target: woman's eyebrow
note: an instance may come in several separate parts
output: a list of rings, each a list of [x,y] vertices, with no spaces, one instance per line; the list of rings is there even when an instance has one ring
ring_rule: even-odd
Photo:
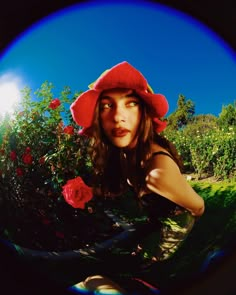
[[[137,94],[133,91],[129,93],[127,93],[125,94],[120,97],[122,99],[133,97],[138,98]],[[100,97],[100,101],[103,100],[107,99],[112,100],[113,98],[114,97],[104,94],[106,95],[103,95]]]
[[[101,96],[100,99],[100,100],[111,99],[112,99],[112,98],[106,95],[105,96]]]

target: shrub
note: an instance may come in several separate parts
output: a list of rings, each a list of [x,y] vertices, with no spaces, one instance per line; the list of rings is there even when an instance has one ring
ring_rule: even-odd
[[[183,160],[185,168],[185,172],[196,173],[200,179],[203,174],[210,176],[214,176],[218,179],[225,180],[223,179],[235,178],[236,168],[236,160],[235,156],[236,152],[236,143],[235,128],[231,127],[224,129],[219,129],[215,128],[211,130],[195,130],[194,136],[190,137],[189,134],[189,128],[187,131],[188,135],[186,135],[186,129],[179,130],[174,132],[169,131],[164,135],[175,144]]]
[[[1,122],[2,138],[0,150],[0,179],[1,195],[0,199],[1,209],[5,211],[2,223],[8,230],[8,234],[16,234],[24,228],[27,236],[27,229],[35,222],[33,231],[37,231],[36,220],[37,219],[44,224],[49,219],[51,223],[55,222],[58,226],[64,215],[59,213],[63,207],[66,214],[75,215],[76,211],[67,204],[64,199],[62,193],[62,187],[68,180],[77,176],[81,176],[85,181],[89,182],[89,176],[91,167],[89,159],[86,152],[86,147],[88,144],[88,138],[79,136],[78,132],[80,128],[74,124],[70,114],[69,106],[74,99],[68,87],[64,88],[59,97],[54,98],[52,91],[53,84],[46,82],[35,93],[38,101],[33,101],[31,97],[31,90],[26,87],[23,91],[23,99],[11,119],[7,118]],[[21,235],[21,241],[25,240]],[[61,225],[64,226],[62,221]]]

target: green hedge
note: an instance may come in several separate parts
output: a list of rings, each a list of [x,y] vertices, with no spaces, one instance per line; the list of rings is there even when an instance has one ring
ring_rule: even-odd
[[[224,179],[236,179],[236,129],[232,127],[226,129],[221,129],[215,128],[209,131],[200,130],[193,136],[186,136],[184,129],[173,132],[169,132],[166,137],[173,141],[184,162],[186,172],[196,173],[200,179],[204,175],[213,176],[217,179],[223,180]]]

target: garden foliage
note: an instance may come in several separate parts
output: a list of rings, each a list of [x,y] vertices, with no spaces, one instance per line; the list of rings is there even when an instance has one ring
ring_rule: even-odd
[[[215,126],[211,129],[207,128],[200,128],[204,126],[199,125],[197,130],[196,126],[192,126],[192,131],[190,128],[186,128],[173,131],[167,130],[165,133],[166,137],[174,143],[184,162],[184,171],[182,172],[196,174],[198,179],[203,177],[214,176],[217,180],[235,179],[236,175],[236,126],[232,126],[221,128]]]
[[[72,101],[70,89],[66,86],[59,98],[54,98],[52,92],[53,84],[46,82],[35,93],[38,102],[33,101],[31,97],[31,91],[27,87],[23,91],[23,99],[21,103],[18,107],[12,119],[6,118],[1,123],[1,130],[5,130],[1,137],[0,163],[1,183],[5,187],[10,186],[11,191],[20,194],[23,188],[28,189],[31,187],[38,190],[44,189],[48,189],[47,194],[61,192],[62,185],[69,179],[79,175],[83,177],[87,175],[90,165],[85,151],[87,144],[87,139],[78,135],[79,128],[74,123],[71,117],[69,107]]]
[[[65,224],[72,222],[72,218],[76,219],[76,211],[66,203],[62,194],[62,188],[68,180],[81,176],[86,182],[90,173],[90,164],[86,151],[88,139],[78,135],[79,127],[75,125],[71,117],[69,106],[74,99],[69,88],[65,87],[58,98],[54,97],[52,91],[53,87],[51,83],[45,82],[34,94],[38,100],[33,102],[31,90],[26,87],[23,91],[23,97],[22,101],[11,118],[7,117],[1,122],[0,147],[0,184],[1,194],[0,198],[1,212],[1,228],[6,236],[11,240],[24,243],[24,239],[35,243],[42,238],[41,234],[44,230],[45,236],[51,236],[59,239],[64,237],[64,231],[71,232],[70,228],[65,230]],[[57,246],[48,239],[48,243],[52,247]],[[66,216],[71,216],[71,219],[65,222]],[[48,229],[53,227],[53,231]]]

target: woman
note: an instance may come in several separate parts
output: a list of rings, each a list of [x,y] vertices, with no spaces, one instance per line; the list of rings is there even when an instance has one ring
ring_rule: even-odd
[[[94,193],[107,198],[121,194],[131,186],[141,206],[148,212],[148,222],[153,230],[160,233],[160,238],[149,252],[149,258],[153,261],[161,261],[170,257],[176,250],[192,228],[195,217],[201,216],[204,211],[204,201],[192,188],[181,174],[181,162],[174,146],[164,137],[159,134],[166,128],[166,122],[160,119],[168,112],[168,102],[162,94],[154,94],[143,75],[127,62],[122,62],[107,70],[91,85],[89,90],[81,94],[71,106],[72,117],[78,125],[83,127],[80,133],[91,137],[91,157],[93,162],[95,178]],[[101,278],[103,286],[104,281],[119,294],[126,294],[124,290],[108,279],[98,276],[92,276],[80,284],[91,290],[97,290],[102,287],[97,277]],[[150,244],[150,236],[143,239],[132,254],[137,256],[146,251],[145,245]],[[183,215],[187,216],[185,225],[178,225],[177,218]]]

